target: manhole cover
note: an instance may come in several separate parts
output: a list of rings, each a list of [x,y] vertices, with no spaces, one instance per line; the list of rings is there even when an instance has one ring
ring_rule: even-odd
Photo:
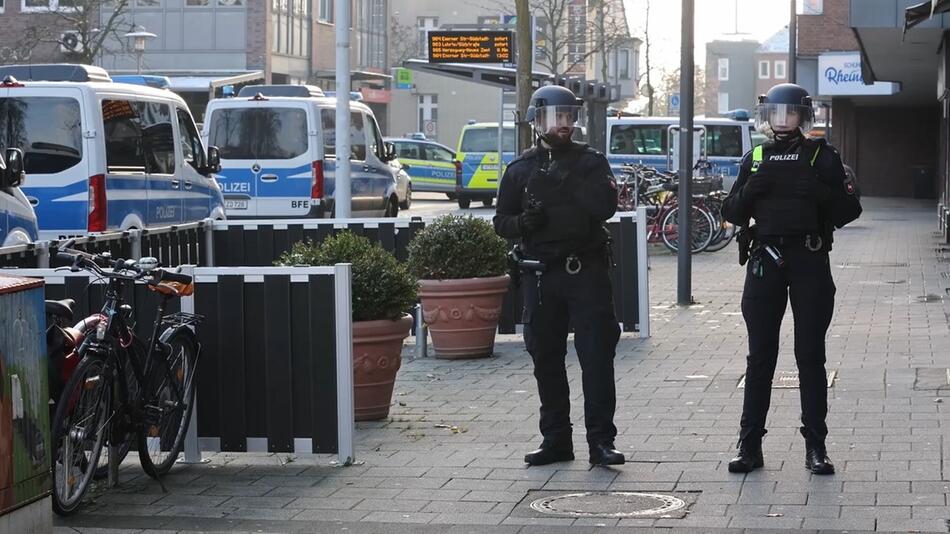
[[[916,368],[914,390],[938,390],[946,388],[950,388],[950,368]]]
[[[795,370],[793,371],[777,371],[773,379],[772,386],[773,389],[796,389],[800,387],[799,371]],[[832,387],[836,377],[837,370],[828,371],[827,382],[827,387]],[[736,389],[744,389],[746,376],[743,374]]]
[[[669,495],[633,492],[581,492],[545,497],[531,502],[530,506],[533,510],[546,514],[574,517],[606,517],[615,518],[638,517],[681,517],[685,514],[686,502],[679,498]]]

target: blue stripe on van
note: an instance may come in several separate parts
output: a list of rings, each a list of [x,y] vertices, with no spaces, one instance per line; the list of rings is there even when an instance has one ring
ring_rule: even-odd
[[[21,190],[33,202],[40,230],[64,230],[85,232],[87,227],[88,213],[88,182],[86,178],[71,183],[54,187],[29,187],[29,179]],[[76,200],[59,200],[77,196]]]
[[[301,166],[288,168],[275,167],[265,163],[261,171],[257,175],[248,167],[228,167],[226,161],[222,166],[222,170],[216,174],[217,179],[222,188],[225,197],[246,195],[253,198],[260,195],[257,187],[260,174],[273,174],[278,177],[277,181],[263,189],[262,197],[310,197],[312,168],[310,163]]]

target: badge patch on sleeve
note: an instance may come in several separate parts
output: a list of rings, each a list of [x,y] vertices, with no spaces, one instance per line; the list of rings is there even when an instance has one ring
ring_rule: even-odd
[[[845,179],[844,184],[847,195],[855,195],[856,189],[853,179],[849,177]]]

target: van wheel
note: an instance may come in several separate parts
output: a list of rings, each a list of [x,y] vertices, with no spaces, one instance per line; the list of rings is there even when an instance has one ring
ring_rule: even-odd
[[[409,210],[411,205],[412,197],[412,189],[411,185],[407,186],[406,197],[405,201],[399,204],[399,208],[403,210]]]
[[[471,198],[459,197],[458,199],[458,203],[459,207],[463,209],[467,209],[469,208],[471,203]]]
[[[455,193],[446,193],[447,198],[451,201],[455,201],[457,198],[457,194]]]
[[[398,203],[398,199],[395,195],[388,200],[386,209],[384,213],[384,217],[388,218],[392,218],[397,216],[399,208]]]
[[[482,203],[484,207],[491,207],[493,204],[493,199],[491,198],[487,198],[482,200]]]

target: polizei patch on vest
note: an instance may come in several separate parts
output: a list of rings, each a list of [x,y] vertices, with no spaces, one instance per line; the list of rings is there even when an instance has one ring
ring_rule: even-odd
[[[795,161],[799,159],[799,154],[795,153],[791,154],[787,154],[771,155],[769,158],[770,161]]]

